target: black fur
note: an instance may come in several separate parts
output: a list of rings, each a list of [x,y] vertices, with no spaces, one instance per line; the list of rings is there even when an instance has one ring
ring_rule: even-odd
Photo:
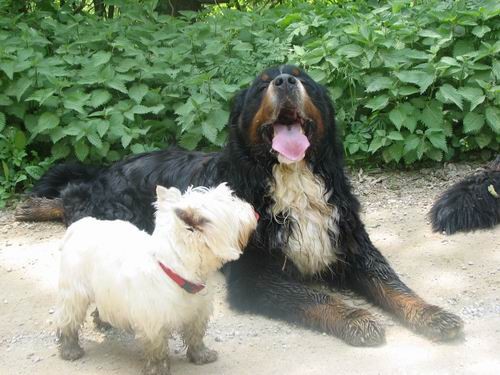
[[[450,338],[462,329],[460,319],[424,302],[403,283],[371,241],[359,216],[360,204],[353,194],[348,180],[344,172],[343,149],[336,132],[333,107],[326,90],[297,68],[289,66],[267,69],[249,88],[240,92],[234,100],[229,121],[230,134],[227,146],[219,153],[188,152],[176,148],[134,156],[111,166],[87,173],[80,167],[57,167],[48,173],[35,188],[34,195],[41,196],[50,191],[49,197],[62,197],[67,225],[87,215],[105,219],[120,219],[127,220],[148,231],[153,229],[153,205],[155,185],[175,186],[183,190],[190,185],[212,186],[226,180],[238,196],[252,203],[261,216],[256,234],[241,259],[226,267],[230,303],[236,308],[305,324],[334,334],[355,345],[373,345],[383,342],[383,329],[368,312],[350,307],[328,295],[310,288],[306,283],[308,279],[321,280],[330,284],[354,289],[376,303],[390,310],[411,327],[423,333],[429,333],[428,326],[435,320],[444,328],[442,333],[428,334],[438,338]],[[337,262],[328,269],[312,277],[303,276],[291,261],[287,262],[283,249],[293,226],[281,224],[272,218],[269,208],[273,202],[268,190],[272,175],[272,166],[277,163],[276,155],[270,152],[270,143],[264,140],[265,123],[258,125],[256,139],[250,136],[255,114],[262,108],[267,88],[282,71],[292,75],[301,81],[307,93],[308,120],[303,123],[311,144],[305,158],[313,173],[320,177],[330,194],[329,203],[337,207],[340,214],[338,238],[332,239],[337,245]],[[293,96],[285,94],[280,99],[283,107],[293,106]],[[425,314],[432,310],[436,315]],[[449,325],[439,323],[452,321]]]
[[[500,183],[500,154],[486,168],[469,176],[455,184],[441,194],[434,204],[429,213],[434,231],[444,232],[449,235],[462,231],[465,232],[481,229],[488,229],[500,223]]]

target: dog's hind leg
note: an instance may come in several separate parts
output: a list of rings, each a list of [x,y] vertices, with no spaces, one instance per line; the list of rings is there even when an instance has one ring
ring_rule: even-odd
[[[456,338],[461,334],[463,327],[463,320],[456,315],[448,312],[437,306],[427,303],[402,282],[379,251],[373,246],[366,235],[366,241],[359,241],[365,246],[359,254],[355,256],[349,261],[348,278],[353,288],[387,310],[391,312],[412,329],[433,339],[442,341]]]
[[[218,356],[217,352],[206,347],[203,341],[208,320],[209,319],[200,314],[197,319],[184,326],[182,334],[183,339],[187,347],[187,358],[193,363],[200,365],[213,362],[217,360]]]
[[[143,338],[145,353],[145,364],[142,371],[142,375],[171,375],[169,355],[168,336],[165,334],[161,334],[152,341],[146,338]]]
[[[56,319],[58,328],[57,332],[59,340],[59,352],[62,359],[69,360],[75,360],[82,357],[84,352],[79,343],[78,335],[80,327],[84,321],[89,303],[88,297],[84,294],[81,294],[60,288]]]

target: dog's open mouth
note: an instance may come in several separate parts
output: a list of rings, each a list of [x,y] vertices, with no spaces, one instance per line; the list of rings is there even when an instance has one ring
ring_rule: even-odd
[[[263,126],[262,127],[262,136],[265,141],[271,144],[272,150],[277,151],[279,161],[283,163],[293,163],[302,160],[305,156],[305,154],[310,145],[309,139],[311,131],[310,122],[299,113],[296,108],[282,108],[276,120]]]

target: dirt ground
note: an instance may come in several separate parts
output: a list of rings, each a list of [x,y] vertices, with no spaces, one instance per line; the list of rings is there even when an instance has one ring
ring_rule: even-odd
[[[180,340],[174,337],[171,348],[173,358],[172,369],[173,374],[242,374],[431,374],[500,374],[500,226],[492,230],[446,237],[432,232],[425,216],[435,196],[446,186],[477,166],[448,164],[442,168],[413,172],[353,171],[353,184],[364,206],[364,219],[371,237],[406,282],[429,301],[440,305],[461,316],[465,322],[465,338],[452,343],[434,343],[409,331],[386,314],[351,295],[341,296],[352,304],[372,308],[386,325],[387,344],[377,348],[360,348],[350,347],[334,337],[258,316],[244,315],[231,311],[225,301],[224,281],[220,276],[214,313],[206,340],[209,346],[219,351],[219,361],[200,367],[187,363]],[[83,346],[87,354],[80,360],[71,363],[60,360],[57,355],[53,318],[58,271],[58,256],[57,245],[64,232],[63,226],[56,223],[14,223],[11,211],[0,212],[0,374],[75,375],[138,374],[141,368],[141,349],[130,334],[115,330],[105,333],[95,331],[89,319],[82,332]]]

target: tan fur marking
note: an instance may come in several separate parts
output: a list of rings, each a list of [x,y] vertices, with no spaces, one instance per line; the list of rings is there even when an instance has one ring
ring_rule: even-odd
[[[359,346],[374,346],[383,343],[384,339],[384,329],[370,312],[364,309],[356,309],[348,306],[340,300],[331,297],[329,303],[323,304],[313,305],[304,310],[303,315],[304,323],[312,326],[324,332],[331,333],[341,338],[352,345]]]
[[[258,135],[258,130],[261,125],[272,120],[277,116],[276,111],[276,105],[274,102],[274,90],[271,84],[266,90],[260,106],[252,121],[249,132],[251,141],[255,144],[260,142]]]
[[[276,164],[273,168],[274,181],[271,185],[270,194],[274,201],[271,211],[272,216],[276,219],[279,214],[285,215],[285,221],[292,220],[293,228],[285,250],[286,254],[303,274],[310,275],[323,271],[336,261],[335,251],[330,238],[329,232],[336,236],[338,235],[338,212],[337,208],[327,203],[328,197],[324,184],[311,171],[304,161],[291,164]]]
[[[323,135],[324,131],[324,125],[321,114],[317,107],[313,103],[305,90],[304,91],[304,97],[303,101],[304,111],[305,115],[311,119],[315,123],[317,128],[316,131],[315,136],[319,138]]]

